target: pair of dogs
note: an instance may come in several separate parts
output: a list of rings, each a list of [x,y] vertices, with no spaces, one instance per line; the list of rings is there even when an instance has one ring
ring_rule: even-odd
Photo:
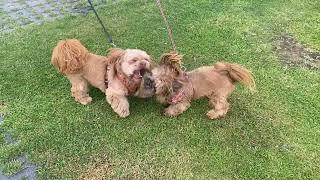
[[[157,100],[161,103],[167,106],[164,110],[164,115],[172,117],[181,114],[189,108],[192,100],[204,97],[208,98],[212,107],[207,114],[208,118],[215,119],[222,117],[226,114],[229,108],[229,104],[227,100],[229,96],[235,88],[235,84],[239,82],[250,88],[250,90],[254,90],[255,84],[253,77],[250,71],[238,64],[223,63],[219,62],[212,66],[201,67],[189,72],[184,72],[181,66],[182,56],[174,52],[163,54],[159,64],[155,64],[146,52],[138,49],[121,49],[115,48],[111,49],[107,56],[102,56],[91,53],[76,39],[60,40],[53,51],[51,62],[57,70],[68,78],[71,84],[71,94],[77,102],[85,105],[91,102],[92,98],[88,95],[89,85],[99,89],[106,95],[106,99],[116,113],[121,117],[126,117],[130,114],[127,96],[135,96],[145,98],[155,95]]]

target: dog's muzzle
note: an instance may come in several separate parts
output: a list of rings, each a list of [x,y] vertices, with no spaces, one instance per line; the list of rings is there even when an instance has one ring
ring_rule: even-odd
[[[151,91],[155,92],[155,83],[154,79],[153,79],[151,74],[149,73],[145,75],[144,78],[144,88],[147,90],[153,90]]]

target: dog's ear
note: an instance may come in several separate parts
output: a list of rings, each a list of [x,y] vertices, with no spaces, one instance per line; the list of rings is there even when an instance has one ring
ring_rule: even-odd
[[[172,82],[172,88],[174,92],[176,92],[183,86],[182,82],[181,82],[176,79]]]
[[[161,56],[160,63],[158,64],[168,66],[174,70],[179,73],[182,71],[181,68],[182,59],[183,55],[181,55],[176,52],[169,52],[171,53],[166,53]]]
[[[110,64],[113,64],[119,61],[124,54],[125,52],[126,51],[120,48],[112,48],[107,51],[109,51],[107,56],[108,60],[109,65]]]

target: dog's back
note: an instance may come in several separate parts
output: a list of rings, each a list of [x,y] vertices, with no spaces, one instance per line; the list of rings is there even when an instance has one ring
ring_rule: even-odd
[[[213,66],[204,66],[196,69],[192,71],[188,72],[189,77],[193,85],[194,91],[194,98],[199,98],[205,96],[210,96],[213,94],[223,94],[227,96],[233,91],[235,87],[235,83],[239,82],[247,87],[251,90],[255,90],[255,85],[253,77],[250,72],[245,68],[237,64],[223,63],[217,63]]]
[[[98,88],[103,91],[105,90],[104,79],[105,74],[106,70],[107,58],[103,56],[96,55],[91,53],[83,46],[79,40],[75,39],[69,39],[65,40],[60,40],[57,44],[53,51],[52,55],[51,62],[56,68],[59,72],[65,75],[74,82],[81,82],[87,81],[93,86]]]
[[[105,90],[105,77],[107,62],[107,58],[103,56],[93,54],[89,53],[88,58],[83,68],[83,70],[81,73],[84,78],[93,86],[100,89],[100,90],[104,92]]]
[[[234,85],[229,77],[223,74],[222,74],[215,70],[214,66],[203,66],[187,73],[193,86],[194,90],[194,97],[192,97],[196,99],[205,96],[209,96],[213,94],[214,92],[223,91],[227,92],[228,91],[232,92],[234,88]]]

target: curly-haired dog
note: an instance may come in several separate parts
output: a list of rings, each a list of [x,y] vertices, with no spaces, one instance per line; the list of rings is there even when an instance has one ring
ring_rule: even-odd
[[[183,72],[180,65],[182,56],[175,53],[169,53],[162,56],[159,66],[154,68],[152,71],[152,77],[154,78],[156,91],[157,100],[162,103],[169,105],[164,111],[165,116],[176,116],[182,113],[190,107],[191,100],[203,97],[207,97],[212,105],[212,109],[206,115],[211,119],[215,119],[223,116],[227,113],[229,106],[227,99],[234,89],[237,82],[239,82],[250,88],[250,90],[254,90],[255,86],[254,80],[250,72],[245,68],[238,64],[223,63],[219,62],[212,66],[204,66],[189,72]]]
[[[91,102],[92,98],[88,94],[88,86],[91,85],[99,89],[106,94],[106,99],[116,113],[121,117],[125,117],[129,115],[129,105],[126,96],[132,95],[140,97],[149,97],[153,95],[152,91],[144,88],[144,77],[147,76],[147,72],[150,72],[152,63],[149,55],[144,51],[136,49],[111,49],[107,57],[90,53],[77,39],[60,40],[53,51],[51,62],[56,68],[70,80],[72,86],[71,89],[71,94],[75,99],[77,101],[85,105]]]

